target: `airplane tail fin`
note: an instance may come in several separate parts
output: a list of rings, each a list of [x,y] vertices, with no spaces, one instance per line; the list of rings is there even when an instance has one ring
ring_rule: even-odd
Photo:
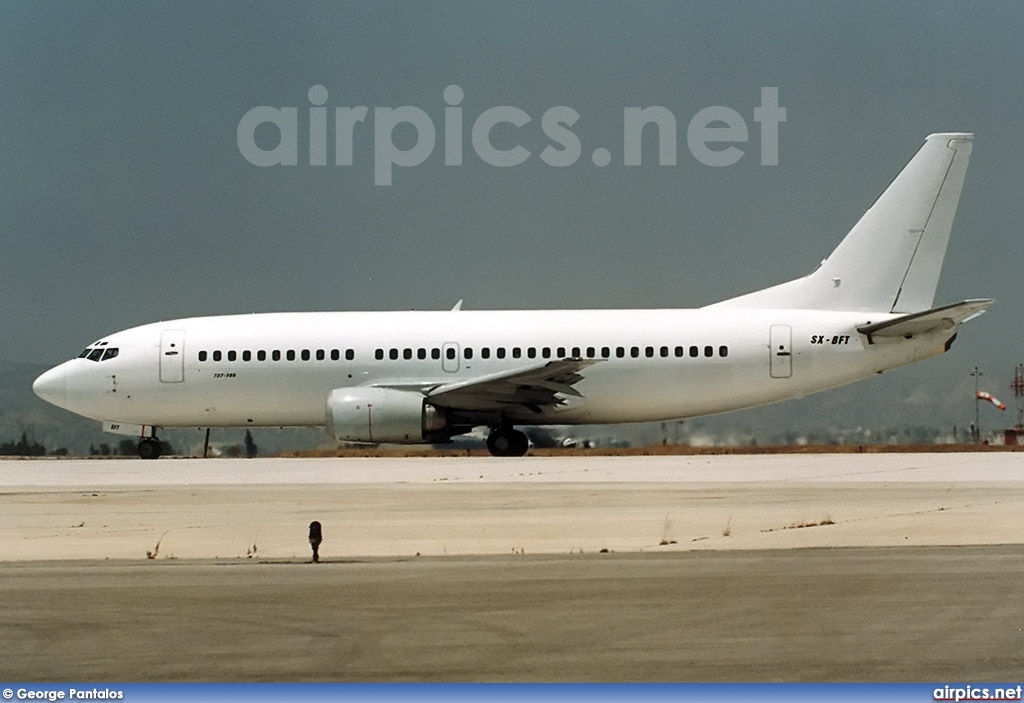
[[[929,135],[924,144],[818,269],[805,277],[718,303],[712,307],[804,309],[914,313],[931,308],[973,144],[973,133],[941,133]]]

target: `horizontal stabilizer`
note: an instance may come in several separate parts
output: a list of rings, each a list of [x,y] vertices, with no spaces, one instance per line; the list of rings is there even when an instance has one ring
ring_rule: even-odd
[[[858,331],[869,336],[892,337],[906,337],[941,330],[951,329],[964,322],[983,313],[995,301],[991,299],[976,299],[965,301],[899,317],[881,322],[865,324],[857,327]]]

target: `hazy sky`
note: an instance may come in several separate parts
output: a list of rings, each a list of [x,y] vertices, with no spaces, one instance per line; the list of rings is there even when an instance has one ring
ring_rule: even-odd
[[[466,308],[695,307],[804,274],[829,252],[932,131],[972,131],[978,134],[936,304],[983,296],[1000,299],[990,313],[966,327],[952,353],[910,372],[941,390],[979,364],[992,378],[991,391],[1004,396],[1014,364],[1024,361],[1024,327],[1021,323],[1024,202],[1024,5],[1014,2],[886,2],[518,3],[81,3],[5,2],[0,5],[0,285],[4,313],[0,360],[51,363],[65,359],[102,334],[150,321],[203,314],[280,310],[448,308],[463,297]],[[375,185],[375,108],[419,107],[436,128],[436,145],[420,166],[392,168],[392,186]],[[258,167],[244,158],[236,137],[242,116],[256,106],[297,107],[297,166]],[[750,130],[737,164],[706,166],[687,149],[687,125],[699,111],[712,105],[734,109]],[[676,116],[676,165],[659,165],[656,135],[645,131],[642,166],[623,165],[624,108],[662,106]],[[523,126],[497,125],[491,135],[495,149],[526,148],[526,162],[506,168],[491,165],[475,151],[470,134],[479,115],[497,106],[515,106],[532,119]],[[560,105],[576,111],[580,156],[572,165],[555,168],[540,158],[545,147],[563,148],[541,124],[546,110]],[[776,87],[787,120],[779,126],[778,166],[761,165],[759,124],[753,120],[763,87]],[[309,165],[310,89],[327,89],[327,165]],[[461,87],[462,166],[446,165],[445,88]],[[369,113],[354,129],[351,166],[336,166],[335,107],[360,107]],[[385,136],[402,149],[413,148],[418,132],[406,123]],[[263,150],[277,145],[276,129],[263,124],[253,137]],[[610,164],[599,168],[591,154],[607,148]]]

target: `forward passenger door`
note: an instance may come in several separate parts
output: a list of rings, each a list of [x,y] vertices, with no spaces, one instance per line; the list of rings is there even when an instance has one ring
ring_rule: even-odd
[[[161,335],[159,371],[160,381],[166,383],[179,383],[184,381],[184,330],[164,330]]]

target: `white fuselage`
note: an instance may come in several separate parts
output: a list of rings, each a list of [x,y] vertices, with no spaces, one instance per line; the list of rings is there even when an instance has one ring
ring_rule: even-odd
[[[855,326],[896,317],[889,313],[704,308],[688,310],[449,311],[280,313],[190,318],[140,326],[103,338],[89,348],[118,349],[109,359],[73,358],[41,376],[34,387],[43,398],[79,414],[104,421],[163,427],[266,426],[324,426],[326,400],[333,389],[374,386],[422,388],[478,378],[563,358],[596,359],[562,403],[532,410],[510,406],[502,419],[517,424],[569,424],[633,422],[682,418],[738,409],[801,396],[847,383],[942,352],[951,332],[869,340]]]

